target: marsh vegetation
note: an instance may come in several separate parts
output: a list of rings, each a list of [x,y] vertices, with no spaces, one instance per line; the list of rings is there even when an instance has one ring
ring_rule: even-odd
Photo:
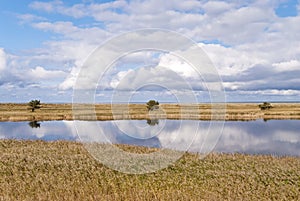
[[[196,154],[185,154],[179,161],[165,169],[150,174],[136,175],[124,174],[110,169],[99,163],[91,157],[80,143],[61,141],[51,142],[33,141],[0,140],[0,147],[1,156],[0,165],[0,200],[202,200],[300,200],[300,159],[293,157],[276,157],[261,155],[256,156],[237,154],[211,154],[201,161]],[[145,148],[122,145],[122,149],[132,152],[141,153],[149,152],[150,148]]]
[[[39,109],[34,112],[29,111],[27,104],[2,104],[0,106],[0,121],[30,121],[63,120],[71,120],[75,119],[82,120],[89,120],[94,115],[97,120],[130,119],[150,119],[149,115],[149,111],[146,104],[114,105],[114,112],[112,112],[112,105],[108,104],[95,104],[92,108],[94,112],[93,114],[89,112],[85,111],[83,106],[82,111],[77,111],[78,115],[74,115],[72,109],[72,104],[42,104]],[[256,103],[229,103],[225,105],[225,110],[217,110],[211,111],[214,105],[208,104],[159,104],[160,110],[164,112],[163,118],[172,119],[181,119],[208,120],[212,120],[212,112],[216,120],[219,114],[220,120],[246,120],[267,119],[265,120],[274,119],[300,119],[300,103],[272,103],[272,110],[261,110]],[[128,113],[124,113],[124,107],[128,108]]]

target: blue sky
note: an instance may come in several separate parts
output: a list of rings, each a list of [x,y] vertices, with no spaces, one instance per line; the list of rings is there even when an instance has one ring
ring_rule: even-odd
[[[161,28],[177,32],[194,40],[207,54],[213,63],[222,79],[228,101],[300,101],[300,8],[298,0],[289,0],[210,1],[182,0],[162,1],[157,0],[111,1],[81,0],[66,1],[58,0],[51,1],[9,0],[2,0],[0,4],[0,102],[27,102],[32,99],[39,99],[43,102],[71,102],[74,84],[81,67],[93,50],[109,39],[123,33],[144,28]],[[207,92],[199,90],[197,81],[187,66],[169,54],[160,54],[153,52],[141,52],[129,56],[108,72],[105,77],[105,83],[99,83],[105,87],[98,90],[95,96],[98,102],[110,102],[112,93],[120,82],[131,84],[136,88],[143,85],[143,80],[137,77],[142,74],[160,75],[160,80],[167,82],[172,79],[171,75],[157,66],[163,64],[192,85],[199,100],[206,101]],[[167,91],[158,90],[156,91],[139,91],[134,94],[132,101],[145,101],[151,97],[155,98],[161,101],[174,101],[174,96]],[[176,81],[174,76],[174,90],[182,89],[181,83]],[[129,74],[134,77],[134,81],[127,79]]]

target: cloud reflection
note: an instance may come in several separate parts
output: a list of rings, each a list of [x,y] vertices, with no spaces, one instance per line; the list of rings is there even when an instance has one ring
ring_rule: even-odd
[[[199,122],[195,121],[163,120],[156,125],[148,125],[146,120],[139,121],[136,120],[132,121],[124,121],[120,122],[106,121],[98,122],[98,128],[90,127],[86,132],[87,134],[85,140],[89,141],[108,142],[120,144],[129,144],[143,146],[169,148],[178,150],[182,150],[187,143],[194,139],[188,151],[204,153],[206,150],[207,143],[211,143],[208,133],[209,129],[214,133],[214,127],[210,128],[210,122],[200,121],[199,128],[196,136],[192,128],[194,124]],[[226,122],[224,128],[223,133],[220,138],[213,151],[216,152],[233,153],[262,154],[285,155],[300,156],[300,125],[298,120],[271,120],[266,122],[259,120],[260,121],[240,122],[242,121],[232,122]],[[37,140],[37,139],[49,141],[50,140],[79,140],[74,127],[74,122],[70,121],[51,121],[47,122],[42,122],[39,127],[32,129],[27,122],[0,122],[0,139],[16,139]],[[107,135],[103,136],[98,134],[97,129]],[[143,132],[139,133],[139,129],[134,126],[142,127]],[[131,132],[130,136],[123,132],[123,130]],[[122,126],[122,131],[117,127],[118,123]],[[80,122],[87,125],[90,122]],[[158,125],[163,126],[163,128],[159,128]]]

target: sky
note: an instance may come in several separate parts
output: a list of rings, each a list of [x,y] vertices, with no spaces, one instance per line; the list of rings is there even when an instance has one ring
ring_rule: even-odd
[[[264,101],[300,101],[300,2],[296,0],[242,0],[222,1],[172,0],[168,1],[150,0],[145,1],[139,0],[100,1],[92,0],[51,1],[9,0],[1,0],[0,8],[0,102],[27,102],[33,99],[39,99],[43,102],[72,102],[73,90],[81,68],[95,49],[121,34],[146,28],[155,28],[173,31],[191,39],[201,47],[211,61],[218,73],[225,91],[227,102]],[[128,91],[128,87],[135,90],[130,94],[130,102],[144,102],[152,98],[156,99],[162,102],[176,102],[176,95],[172,94],[174,90],[180,91],[184,88],[183,83],[189,83],[199,102],[207,102],[207,90],[202,80],[197,77],[189,65],[184,61],[168,52],[150,51],[140,51],[128,55],[115,62],[104,75],[103,79],[99,81],[95,96],[96,102],[110,102],[115,91],[120,90]],[[147,76],[156,77],[154,81],[159,81],[158,87],[145,86],[144,82]],[[170,86],[170,89],[162,86]]]

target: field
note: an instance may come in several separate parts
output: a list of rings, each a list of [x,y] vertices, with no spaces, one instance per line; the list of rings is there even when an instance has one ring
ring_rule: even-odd
[[[76,107],[75,112],[72,111],[72,104],[42,104],[42,107],[33,112],[28,108],[27,104],[2,104],[0,106],[0,121],[30,121],[53,120],[71,120],[75,119],[84,120],[101,120],[124,119],[147,119],[151,118],[145,104],[113,105],[113,110],[111,104],[96,104],[95,106],[87,105],[75,105]],[[159,114],[152,114],[158,117],[156,118],[180,119],[219,120],[250,120],[263,119],[267,120],[272,119],[300,119],[300,103],[274,103],[272,108],[269,110],[260,110],[258,104],[250,103],[229,103],[222,107],[216,104],[192,104],[186,105],[180,104],[161,104]],[[128,108],[128,114],[124,110]]]
[[[110,169],[99,163],[91,157],[80,143],[59,141],[55,142],[33,141],[0,140],[0,200],[300,200],[300,158],[264,156],[254,156],[238,154],[210,154],[205,159],[199,160],[197,155],[186,153],[179,161],[165,169],[150,174],[136,175],[124,174]],[[141,153],[146,152],[146,148],[124,146],[123,149]]]
[[[222,154],[210,154],[200,161],[198,154],[185,153],[180,160],[166,168],[153,173],[139,175],[122,173],[111,169],[96,161],[86,150],[82,144],[76,142],[58,141],[50,142],[40,141],[10,140],[0,139],[0,201],[5,200],[300,200],[300,157],[277,157],[266,155]],[[145,104],[115,105],[106,104],[86,105],[78,105],[73,113],[71,104],[42,104],[41,108],[32,113],[26,104],[1,104],[0,106],[0,121],[34,121],[57,120],[71,120],[75,119],[88,120],[137,119],[147,119],[152,117],[174,119],[223,120],[237,120],[246,121],[260,119],[300,119],[300,103],[274,103],[270,110],[260,110],[258,104],[242,103],[226,104],[226,113],[220,105],[200,104],[195,105],[161,104],[159,110],[149,113]],[[138,153],[146,153],[155,151],[155,149],[125,145],[117,145],[126,151]],[[124,112],[124,107],[129,107],[129,113]]]

